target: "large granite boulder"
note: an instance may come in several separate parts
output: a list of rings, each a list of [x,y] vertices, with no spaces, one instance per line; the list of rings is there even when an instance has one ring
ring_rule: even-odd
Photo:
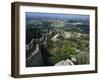
[[[64,60],[62,60],[54,65],[57,66],[63,66],[70,65],[74,65],[74,62],[72,60],[68,59]]]

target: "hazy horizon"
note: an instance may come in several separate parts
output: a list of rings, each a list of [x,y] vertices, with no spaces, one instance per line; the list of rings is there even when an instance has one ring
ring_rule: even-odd
[[[64,19],[77,19],[81,20],[79,19],[84,20],[89,20],[89,15],[85,15],[77,14],[66,14],[52,13],[43,13],[29,12],[24,13],[26,14],[26,18],[36,18],[40,17],[43,18],[41,17],[52,18],[57,18],[61,19],[59,18]]]

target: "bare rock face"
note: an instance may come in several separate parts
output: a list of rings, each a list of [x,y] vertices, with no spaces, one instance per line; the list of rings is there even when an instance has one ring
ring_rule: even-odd
[[[71,56],[71,60],[75,63],[77,62],[77,60],[75,56]]]
[[[55,64],[55,66],[60,66],[65,64],[65,61],[63,60]]]
[[[57,66],[64,66],[69,65],[73,65],[75,64],[71,61],[73,60],[67,59],[66,60],[62,60],[54,65]]]

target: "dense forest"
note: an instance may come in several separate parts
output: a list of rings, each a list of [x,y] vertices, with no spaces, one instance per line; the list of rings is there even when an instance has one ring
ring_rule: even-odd
[[[67,15],[65,15],[62,17],[58,17],[59,15],[56,16],[56,13],[54,18],[54,14],[53,15],[53,17],[51,17],[52,15],[48,14],[51,16],[44,16],[45,15],[39,16],[30,16],[26,15],[26,46],[27,44],[26,51],[26,58],[30,57],[35,50],[37,43],[39,46],[39,51],[41,52],[43,60],[43,64],[41,65],[36,65],[39,66],[53,66],[60,62],[60,61],[69,59],[70,60],[75,64],[73,65],[89,64],[89,19],[88,17],[83,15],[82,17],[80,16],[77,18],[75,17],[79,15],[74,15],[70,17],[72,18],[63,17]],[[29,66],[35,66],[35,63],[29,63],[26,65],[33,64]],[[85,16],[87,18],[84,18]],[[31,44],[31,45],[28,44],[32,43]]]

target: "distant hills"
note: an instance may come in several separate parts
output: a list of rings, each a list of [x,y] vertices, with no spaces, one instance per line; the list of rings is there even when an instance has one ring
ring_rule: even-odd
[[[26,12],[26,18],[31,18],[36,19],[41,18],[45,18],[58,19],[67,19],[80,20],[89,20],[89,15],[83,15],[79,14],[81,15],[77,14],[58,14],[54,13],[56,14],[50,13],[36,13],[30,12]]]
[[[58,14],[44,13],[40,13],[26,12],[26,27],[27,29],[32,28],[52,28],[50,27],[55,28],[53,27],[62,29],[66,31],[72,31],[75,32],[73,31],[77,32],[76,31],[80,32],[84,32],[89,33],[89,15],[83,15],[69,14]]]

